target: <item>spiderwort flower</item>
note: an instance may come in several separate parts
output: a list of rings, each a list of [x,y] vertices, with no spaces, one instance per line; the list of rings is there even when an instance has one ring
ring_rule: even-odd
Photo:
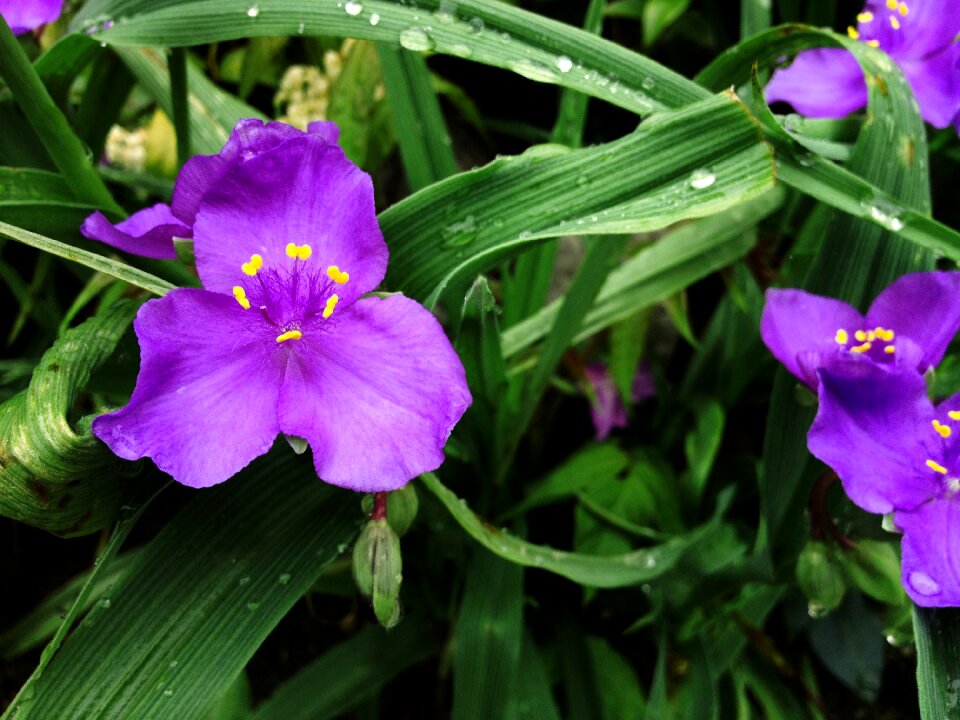
[[[628,412],[621,395],[606,364],[602,362],[595,362],[586,366],[584,370],[585,381],[589,384],[590,398],[590,412],[595,431],[595,437],[598,442],[606,439],[614,428],[625,428],[629,421]],[[643,364],[635,374],[631,390],[631,399],[636,402],[653,397],[655,393],[654,379],[647,365]]]
[[[870,0],[857,16],[857,25],[846,30],[850,37],[881,49],[893,59],[904,73],[919,103],[923,118],[941,129],[954,122],[960,109],[960,79],[956,71],[960,48],[955,40],[960,30],[960,3],[950,0]],[[812,117],[840,118],[865,106],[867,101],[867,89],[862,70],[852,54],[842,48],[823,48],[802,51],[788,68],[777,70],[765,89],[767,102],[784,101],[794,106],[801,114]]]
[[[902,583],[913,601],[922,606],[960,606],[960,418],[960,394],[935,406],[928,400],[923,378],[911,369],[845,361],[832,368],[820,370],[819,411],[807,437],[810,451],[836,471],[853,503],[872,513],[894,513],[894,523],[902,532]]]
[[[63,0],[0,0],[0,13],[15,35],[23,34],[58,19],[62,12]]]
[[[768,289],[761,324],[761,337],[774,356],[796,377],[815,391],[818,383],[816,370],[843,356],[853,355],[868,363],[911,368],[920,373],[939,363],[952,339],[960,328],[960,272],[926,272],[901,276],[877,297],[864,317],[853,307],[841,301],[792,289]]]
[[[416,475],[441,465],[445,440],[471,400],[462,366],[435,317],[414,301],[400,296],[361,298],[377,286],[385,274],[388,252],[377,224],[371,179],[347,159],[329,134],[241,120],[221,155],[191,159],[178,178],[172,213],[192,231],[197,268],[205,289],[178,289],[143,305],[134,323],[141,349],[141,370],[128,406],[94,420],[93,432],[125,460],[150,456],[157,466],[185,485],[201,488],[222,482],[270,448],[279,432],[308,440],[318,475],[328,483],[364,492],[395,490]],[[157,212],[150,222],[166,223],[166,212]]]

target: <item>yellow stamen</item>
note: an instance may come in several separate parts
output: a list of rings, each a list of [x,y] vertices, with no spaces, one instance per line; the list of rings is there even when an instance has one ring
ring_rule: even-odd
[[[881,340],[886,342],[890,342],[895,338],[895,334],[893,330],[885,329],[881,327],[877,327],[875,330],[876,336]]]
[[[895,346],[891,345],[889,345],[884,348],[884,353],[890,355],[894,354],[896,350],[895,351]]]
[[[867,45],[873,48],[879,48],[880,44],[879,41],[874,39],[866,42]]]
[[[845,345],[849,340],[849,336],[846,330],[842,329],[838,329],[835,336],[835,341],[839,344]]]
[[[936,472],[940,474],[947,474],[947,469],[932,459],[928,459],[926,462],[927,467]]]
[[[328,267],[327,274],[334,282],[341,285],[347,283],[349,279],[349,273],[340,270],[338,266],[333,265]]]
[[[859,13],[856,17],[859,23],[868,23],[873,21],[874,17],[872,12],[867,11]]]
[[[864,342],[868,340],[867,333],[862,330],[857,330],[854,335],[855,339],[859,342]]]
[[[898,0],[887,0],[886,4],[888,9],[893,10],[897,10],[899,5]]]
[[[956,421],[960,421],[960,411],[949,411],[948,414],[949,418]]]
[[[952,432],[950,427],[942,424],[937,420],[934,419],[932,422],[935,431],[939,434],[944,438],[949,438]]]
[[[276,337],[276,343],[281,343],[290,340],[300,340],[302,337],[302,332],[298,330],[290,330]]]
[[[898,11],[901,16],[905,16],[909,13],[909,8],[905,2],[900,2],[898,6]]]
[[[895,30],[899,30],[901,26],[899,21],[896,16],[891,15],[889,18],[891,27]]]
[[[249,276],[254,276],[263,265],[263,260],[261,255],[257,254],[253,254],[248,262],[241,265],[241,268],[244,273]]]
[[[849,351],[856,353],[862,353],[866,352],[870,350],[872,346],[870,342],[865,342],[860,345],[852,347]]]
[[[874,331],[868,331],[867,334],[867,341],[871,342],[875,341],[877,336],[876,335]]]
[[[245,310],[250,309],[251,303],[246,297],[245,291],[243,287],[239,286],[234,286],[232,290],[234,296],[237,301]]]
[[[288,243],[285,250],[288,257],[296,259],[306,260],[312,255],[312,247],[308,244],[298,246],[294,243]]]
[[[856,28],[852,26],[848,26],[847,33],[850,38],[855,40],[859,39],[859,33]]]
[[[322,314],[323,318],[327,319],[332,315],[337,304],[339,299],[337,294],[333,294],[326,302],[325,308]]]

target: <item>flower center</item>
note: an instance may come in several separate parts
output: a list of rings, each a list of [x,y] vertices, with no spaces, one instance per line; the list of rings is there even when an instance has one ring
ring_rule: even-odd
[[[872,330],[859,329],[854,332],[852,341],[849,331],[841,328],[837,330],[834,338],[836,343],[844,347],[853,353],[860,354],[866,353],[874,349],[886,356],[895,355],[896,349],[893,343],[896,334],[893,330],[879,327]]]
[[[287,243],[284,254],[294,262],[285,266],[265,268],[262,255],[254,254],[240,266],[241,272],[250,278],[232,288],[233,296],[244,310],[249,310],[255,305],[280,332],[275,339],[278,344],[292,340],[297,341],[302,340],[304,324],[318,315],[325,321],[332,316],[340,297],[332,291],[336,286],[346,284],[349,280],[349,274],[336,265],[329,265],[325,271],[306,265],[314,253],[310,244]]]
[[[866,39],[861,36],[871,34],[871,27],[877,18],[873,12],[866,10],[857,15],[859,29],[848,25],[847,32],[848,36],[855,40],[862,40],[871,47],[880,47],[880,42],[877,38]],[[898,0],[886,0],[886,8],[890,11],[887,17],[887,22],[894,31],[899,31],[902,27],[900,18],[908,16],[909,8],[906,2],[898,2]]]
[[[944,465],[933,459],[926,459],[925,464],[930,470],[939,475],[944,476],[944,483],[947,490],[952,494],[957,494],[960,490],[960,477],[953,473]],[[950,425],[934,418],[931,422],[934,430],[941,438],[945,440],[951,437],[953,430]],[[948,421],[960,422],[960,411],[953,410],[947,413]]]

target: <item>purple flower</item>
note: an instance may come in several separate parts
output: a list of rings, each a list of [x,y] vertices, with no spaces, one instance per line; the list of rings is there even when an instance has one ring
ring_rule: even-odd
[[[197,212],[204,197],[230,170],[287,141],[309,134],[335,146],[340,131],[333,122],[315,122],[310,124],[307,133],[285,124],[276,122],[265,123],[256,119],[245,119],[238,122],[226,144],[218,155],[193,157],[183,167],[177,179],[173,194],[172,205],[158,204],[135,213],[128,219],[115,225],[99,212],[90,215],[81,226],[81,234],[130,253],[152,258],[167,259],[176,258],[173,238],[192,239]]]
[[[807,438],[810,451],[836,471],[852,501],[871,513],[894,513],[895,524],[902,532],[902,582],[911,598],[920,606],[960,606],[960,421],[960,394],[935,406],[927,399],[924,379],[911,369],[887,367],[846,361],[833,368],[820,370],[819,411]]]
[[[629,421],[627,409],[606,364],[601,362],[588,364],[584,371],[586,381],[589,385],[591,418],[595,429],[596,440],[601,441],[607,438],[613,429],[626,427]],[[634,377],[631,393],[632,401],[636,402],[653,397],[655,393],[654,379],[647,365],[643,363]]]
[[[960,327],[960,272],[928,272],[905,275],[890,285],[877,297],[864,317],[856,309],[841,301],[791,289],[768,289],[761,324],[761,336],[770,351],[795,376],[812,389],[817,389],[817,369],[826,366],[843,357],[853,357],[868,364],[904,367],[923,373],[942,359],[948,345]]]
[[[440,466],[447,437],[471,401],[462,366],[436,319],[418,303],[398,295],[364,298],[384,277],[388,255],[376,218],[371,179],[346,158],[330,131],[305,133],[280,125],[241,121],[221,154],[190,160],[178,179],[171,215],[192,231],[198,272],[205,289],[177,289],[142,306],[134,325],[141,347],[141,370],[128,406],[94,420],[92,431],[123,459],[152,458],[157,466],[185,485],[202,488],[224,481],[271,447],[278,433],[305,439],[311,444],[317,474],[328,483],[364,492],[396,489],[416,475]],[[170,212],[152,207],[142,225],[126,225],[141,238],[168,233]]]
[[[957,72],[960,49],[955,40],[960,30],[960,4],[952,0],[910,0],[906,2],[870,0],[857,16],[857,26],[848,28],[849,36],[883,50],[896,62],[907,78],[919,103],[922,117],[937,127],[945,127],[956,121],[960,105],[960,77]],[[822,48],[801,52],[787,69],[776,70],[764,92],[768,102],[783,101],[790,103],[802,114],[813,117],[840,118],[867,105],[867,89],[862,70],[852,54],[841,48]]]
[[[53,22],[58,19],[62,11],[63,0],[0,0],[0,13],[15,35],[19,35],[35,29],[45,24]]]

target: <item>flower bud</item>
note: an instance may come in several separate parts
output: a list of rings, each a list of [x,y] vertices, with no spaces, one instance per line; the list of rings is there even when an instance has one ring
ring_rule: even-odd
[[[380,624],[387,628],[395,626],[399,621],[401,616],[399,597],[402,575],[402,560],[399,537],[385,519],[375,519],[368,522],[354,546],[353,559],[354,578],[359,591],[372,600],[374,612]]]
[[[807,597],[809,614],[813,617],[819,617],[836,608],[842,601],[846,588],[843,571],[824,542],[815,540],[809,542],[801,552],[797,562],[796,573],[798,584]]]
[[[400,538],[407,533],[417,514],[419,504],[417,492],[412,483],[408,484],[395,491],[389,493],[387,497],[387,516],[390,524]]]

